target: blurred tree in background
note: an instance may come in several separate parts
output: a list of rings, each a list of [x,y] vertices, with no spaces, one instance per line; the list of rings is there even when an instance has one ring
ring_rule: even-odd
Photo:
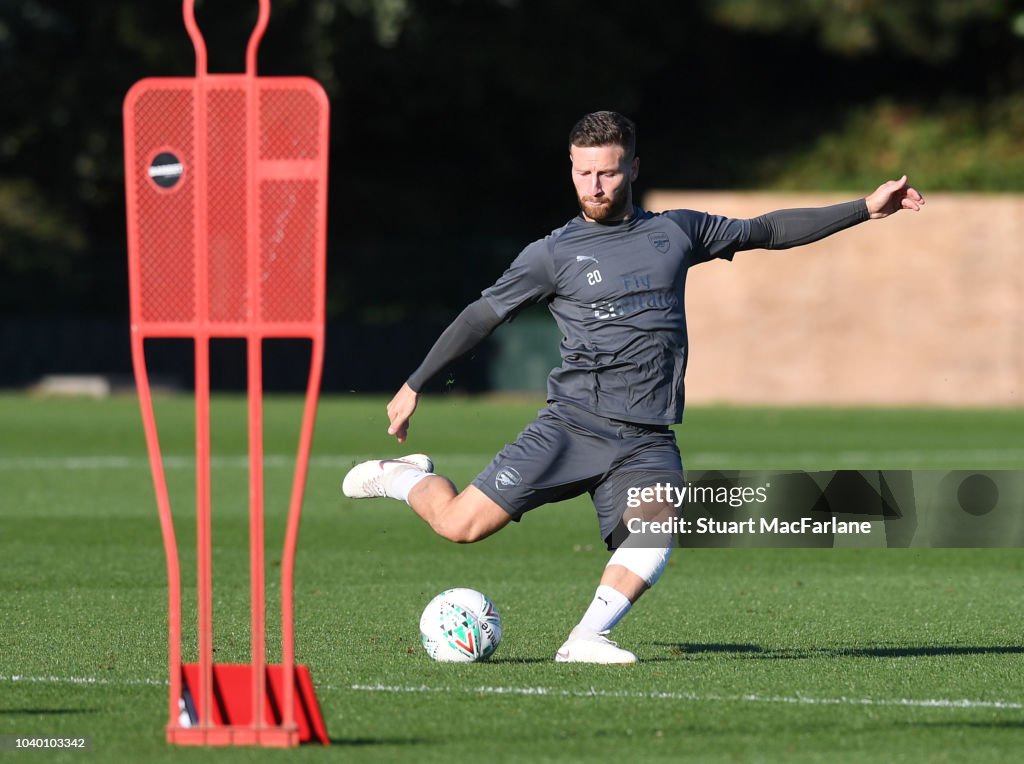
[[[1024,3],[1020,0],[838,0],[727,0],[619,2],[589,0],[275,0],[260,57],[260,73],[310,75],[325,85],[332,102],[330,315],[373,323],[426,315],[447,316],[494,279],[522,246],[564,222],[576,211],[566,173],[566,132],[585,111],[611,107],[632,115],[640,124],[641,192],[647,188],[776,188],[865,192],[882,180],[907,171],[922,190],[1024,191]],[[192,75],[195,61],[177,0],[68,3],[55,0],[0,0],[0,316],[126,316],[126,289],[121,102],[131,84],[144,76]],[[241,71],[257,0],[204,0],[197,14],[210,48],[210,71]]]

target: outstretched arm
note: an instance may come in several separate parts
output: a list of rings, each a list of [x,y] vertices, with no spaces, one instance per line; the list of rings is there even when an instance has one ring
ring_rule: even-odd
[[[405,441],[411,417],[416,409],[419,391],[426,382],[444,367],[475,346],[492,332],[501,321],[487,301],[481,298],[468,306],[441,335],[420,365],[386,407],[390,422],[388,433],[395,436],[400,443]]]
[[[765,248],[770,249],[784,249],[814,242],[869,219],[882,219],[904,208],[918,212],[925,203],[921,193],[909,186],[905,175],[898,180],[887,181],[865,198],[825,207],[779,210],[751,219],[749,238],[739,249]]]

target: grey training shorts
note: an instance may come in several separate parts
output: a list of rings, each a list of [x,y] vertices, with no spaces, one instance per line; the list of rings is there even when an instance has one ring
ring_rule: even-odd
[[[522,431],[514,442],[505,446],[472,483],[518,521],[527,512],[544,504],[567,500],[589,492],[596,509],[602,538],[611,550],[623,542],[622,520],[631,491],[664,482],[681,489],[684,484],[683,467],[674,434],[667,426],[649,426],[608,419],[565,402],[552,402]]]

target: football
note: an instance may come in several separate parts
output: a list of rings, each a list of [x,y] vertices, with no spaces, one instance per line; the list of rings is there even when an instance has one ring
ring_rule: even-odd
[[[488,659],[494,652],[502,639],[502,624],[500,616],[492,601],[481,592],[467,588],[451,588],[439,594],[428,603],[420,618],[421,642],[430,658],[444,662],[470,662]]]

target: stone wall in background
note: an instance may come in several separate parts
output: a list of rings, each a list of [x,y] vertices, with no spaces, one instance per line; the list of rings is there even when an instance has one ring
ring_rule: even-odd
[[[885,220],[871,221],[806,247],[784,251],[756,250],[737,254],[733,262],[718,261],[696,267],[689,273],[686,298],[691,351],[687,375],[687,396],[689,403],[1024,406],[1024,197],[1013,195],[926,194],[927,205],[921,213],[902,212]],[[750,217],[781,208],[816,206],[849,200],[849,195],[655,191],[644,197],[646,209],[690,208],[733,217]]]

